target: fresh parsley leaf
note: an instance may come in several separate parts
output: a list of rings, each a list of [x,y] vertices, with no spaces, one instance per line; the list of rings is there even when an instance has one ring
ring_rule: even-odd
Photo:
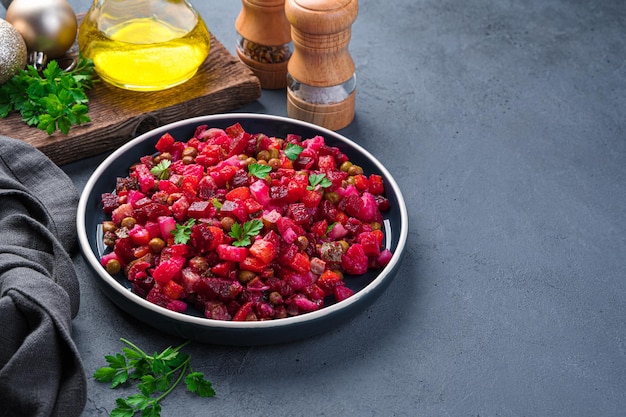
[[[164,159],[161,161],[155,166],[150,170],[150,172],[161,180],[165,180],[169,178],[170,174],[170,171],[171,161],[167,159]]]
[[[315,190],[318,186],[322,188],[327,188],[331,186],[332,182],[327,178],[325,174],[313,174],[309,175],[309,183],[310,185],[306,188],[310,190]]]
[[[250,174],[258,178],[262,179],[267,177],[271,171],[272,170],[271,166],[262,164],[254,163],[249,165],[248,166],[248,170]]]
[[[285,156],[290,159],[290,160],[295,161],[303,150],[303,147],[294,143],[288,143],[285,148],[284,151]]]
[[[251,244],[251,238],[259,234],[263,227],[263,223],[260,219],[256,219],[245,222],[242,227],[239,223],[234,223],[231,228],[229,235],[235,239],[233,246],[241,247],[246,246]]]
[[[125,339],[120,339],[129,347],[124,347],[121,353],[104,356],[109,365],[98,369],[94,374],[94,378],[100,382],[108,382],[130,372],[134,375],[140,375],[141,382],[136,385],[140,392],[127,397],[116,399],[116,407],[112,410],[110,415],[114,417],[132,417],[140,412],[142,417],[160,417],[162,409],[160,402],[171,392],[176,388],[183,379],[188,390],[201,397],[211,397],[215,395],[211,382],[205,379],[203,374],[192,370],[190,364],[191,359],[189,355],[180,351],[189,342],[186,342],[175,348],[169,347],[162,352],[149,355],[132,343]],[[117,388],[118,384],[110,387]]]
[[[7,117],[11,112],[15,111],[20,113],[24,122],[30,126],[35,126],[51,135],[58,130],[65,134],[69,133],[71,126],[89,122],[86,90],[92,87],[97,80],[93,62],[79,55],[76,67],[70,71],[65,71],[60,68],[57,61],[51,60],[40,74],[34,66],[30,65],[20,71],[0,87],[0,118]]]
[[[184,244],[188,242],[191,236],[191,229],[195,222],[195,218],[190,218],[186,223],[182,225],[178,224],[176,225],[175,229],[171,232],[174,237],[174,242],[177,244]]]
[[[215,392],[210,381],[206,380],[203,373],[197,372],[192,372],[185,377],[185,382],[189,391],[195,393],[201,397],[211,397],[215,395]]]
[[[211,201],[216,210],[220,211],[223,205],[215,196]]]

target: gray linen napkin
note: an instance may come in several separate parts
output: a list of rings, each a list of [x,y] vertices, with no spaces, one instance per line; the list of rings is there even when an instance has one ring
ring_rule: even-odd
[[[0,416],[79,416],[86,404],[86,378],[80,357],[71,335],[71,320],[76,316],[79,306],[79,286],[75,270],[69,254],[76,246],[75,217],[78,196],[75,188],[67,176],[42,153],[24,142],[0,136],[0,405]]]

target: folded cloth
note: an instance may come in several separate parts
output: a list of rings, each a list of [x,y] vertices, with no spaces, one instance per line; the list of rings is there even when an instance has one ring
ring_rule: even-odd
[[[86,377],[79,354],[71,335],[71,324],[79,309],[79,284],[73,264],[69,255],[76,245],[75,216],[78,197],[76,189],[65,173],[35,148],[21,141],[0,136],[0,405],[0,416],[79,416],[86,404]]]

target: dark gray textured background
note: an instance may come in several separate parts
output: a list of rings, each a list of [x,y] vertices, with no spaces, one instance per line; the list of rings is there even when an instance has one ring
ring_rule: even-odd
[[[411,222],[408,250],[399,273],[383,297],[367,310],[335,331],[304,341],[280,346],[237,348],[192,344],[193,366],[213,380],[218,396],[204,401],[177,391],[165,400],[163,415],[266,416],[620,416],[626,408],[626,5],[623,1],[533,0],[396,0],[392,2],[361,0],[350,46],[358,77],[356,119],[341,132],[366,148],[386,164],[405,194]],[[119,337],[129,338],[151,351],[179,342],[139,323],[112,305],[98,290],[82,258],[75,257],[81,281],[81,310],[74,324],[74,336],[89,374],[103,364],[103,355],[120,350]],[[235,40],[234,21],[242,4],[234,0],[194,1],[212,33],[233,53]],[[113,408],[118,393],[90,380],[86,416],[104,415]],[[238,111],[286,115],[285,91],[264,91],[260,100]],[[80,189],[102,156],[63,167]],[[91,1],[69,0],[76,12],[86,11]]]

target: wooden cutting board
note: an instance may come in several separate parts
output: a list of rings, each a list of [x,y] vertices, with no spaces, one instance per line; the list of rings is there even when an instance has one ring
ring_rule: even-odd
[[[58,165],[64,164],[113,149],[133,138],[159,126],[190,117],[227,112],[243,106],[259,98],[261,94],[260,80],[249,69],[236,58],[212,35],[209,55],[194,77],[182,85],[167,90],[156,92],[137,92],[124,90],[100,81],[88,93],[90,123],[73,127],[67,136],[59,132],[49,137],[46,132],[33,127],[29,127],[21,121],[21,116],[16,113],[0,120],[0,134],[25,141],[39,149]]]

